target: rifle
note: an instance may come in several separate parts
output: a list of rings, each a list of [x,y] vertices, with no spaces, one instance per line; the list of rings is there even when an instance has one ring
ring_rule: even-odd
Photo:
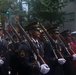
[[[71,54],[68,50],[66,46],[65,46],[66,50],[69,55],[71,55]],[[65,45],[64,42],[60,39],[62,38],[58,38],[61,43]]]
[[[75,54],[75,52],[70,48],[69,47],[64,38],[60,35],[60,38],[58,38],[62,42],[62,39],[64,43],[67,48],[66,49],[67,52],[70,56],[71,54]],[[51,43],[55,43],[52,37],[49,35],[49,33],[46,31],[45,27],[40,23],[41,28],[42,28],[47,36],[50,39]],[[62,54],[58,51],[59,48],[57,46],[55,46],[57,50],[57,53],[62,57],[63,57]],[[68,51],[68,50],[70,50]],[[71,51],[69,52],[69,51]],[[61,38],[61,39],[60,38]]]
[[[8,30],[7,32],[4,28],[4,31],[8,36],[11,40],[13,44],[14,42],[15,44],[15,42],[11,36],[8,32]]]
[[[36,55],[38,59],[41,64],[45,64],[45,62],[38,52],[37,53],[37,49],[34,44],[33,42],[32,44],[32,41],[29,36],[23,28],[17,20],[17,23],[20,29],[22,30],[25,37],[29,43],[33,51]]]
[[[19,39],[20,42],[21,40],[21,39],[19,35],[15,29],[12,24],[11,12],[12,11],[8,11],[11,13],[8,15],[8,22],[11,27],[13,30],[15,34],[16,34]]]
[[[73,48],[70,48],[68,44],[62,35],[60,33],[60,37],[63,42],[67,48],[69,50],[70,54],[76,54],[72,49]]]
[[[55,44],[55,42],[51,36],[49,34],[43,25],[41,23],[39,24],[48,38],[50,40],[51,44],[52,44],[56,45],[54,47],[56,50],[53,49],[54,54],[57,59],[58,59],[58,56],[56,55],[58,54],[60,58],[64,58],[60,51],[57,49],[61,49]],[[57,51],[57,54],[56,53]]]
[[[14,32],[17,36],[18,37],[20,42],[22,41],[18,33],[13,26],[12,24],[11,27],[12,28]]]

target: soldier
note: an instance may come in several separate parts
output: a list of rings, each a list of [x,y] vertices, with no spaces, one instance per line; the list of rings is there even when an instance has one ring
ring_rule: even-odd
[[[39,38],[40,38],[40,33],[41,35],[40,31],[41,29],[38,23],[39,22],[32,22],[34,23],[30,24],[29,25],[27,28],[27,29],[32,41],[36,46],[39,50],[40,55],[43,57],[44,51],[42,45],[43,47],[43,45]],[[29,27],[30,26],[32,27]]]
[[[1,26],[0,29],[0,75],[8,75],[8,66],[9,68],[8,59],[8,55],[7,42],[6,40],[2,38],[3,34],[3,30]]]
[[[74,60],[76,60],[75,58],[76,58],[76,54],[73,54],[69,49],[71,49],[72,50],[72,48],[71,48],[70,44],[72,40],[71,38],[70,30],[66,30],[61,33],[62,35],[63,36],[68,46],[65,45],[68,48],[68,50],[71,56],[65,57],[67,59],[66,63],[63,65],[63,68],[64,68],[64,73],[65,73],[65,75],[69,74],[68,75],[75,75],[75,71],[74,70],[76,69],[74,68]],[[69,59],[69,57],[71,57],[71,59],[70,60],[68,60]],[[74,59],[74,60],[73,60]]]
[[[37,45],[36,39],[37,40],[40,42],[41,42],[41,44],[42,48],[40,48],[44,51],[42,51],[43,53],[43,57],[44,59],[51,69],[47,74],[48,75],[63,75],[63,73],[60,67],[60,64],[58,64],[58,60],[54,58],[56,57],[55,56],[52,49],[53,49],[51,46],[50,42],[48,42],[48,40],[46,36],[43,34],[45,34],[38,24],[37,23],[33,25],[36,25],[32,27],[32,30],[31,27],[29,31],[31,38],[32,36],[32,41]],[[38,33],[36,33],[37,30]],[[40,36],[41,34],[41,38]],[[28,28],[27,27],[27,29],[28,29]],[[34,30],[33,31],[33,29],[34,29]],[[34,31],[35,31],[35,32],[34,33]],[[35,36],[35,34],[36,34],[36,35]],[[38,35],[37,36],[37,34],[38,34]],[[42,39],[42,37],[43,37],[43,38]],[[64,61],[65,63],[65,60]]]
[[[63,68],[62,67],[63,64],[67,61],[64,58],[61,57],[60,59],[56,50],[55,50],[55,48],[54,48],[56,44],[54,40],[56,40],[56,36],[55,36],[56,33],[58,35],[59,33],[57,28],[50,28],[48,30],[50,37],[52,36],[51,42],[50,39],[48,41],[44,41],[44,58],[46,62],[48,63],[48,65],[51,67],[51,69],[50,72],[47,75],[64,75],[64,73],[63,73]],[[63,59],[61,60],[61,59]],[[53,34],[53,35],[52,34]],[[49,41],[50,41],[50,42]],[[56,48],[57,49],[57,48]],[[64,63],[63,62],[64,62]]]
[[[72,31],[74,32],[71,32],[71,36],[73,37],[71,37],[73,42],[76,44],[76,31]]]
[[[42,65],[38,62],[36,54],[33,52],[32,47],[31,47],[29,42],[27,41],[29,40],[26,40],[22,42],[19,48],[19,65],[20,63],[19,68],[20,66],[19,70],[20,68],[19,75],[26,75],[24,74],[31,75],[39,75],[43,73],[44,74],[46,74],[50,69],[47,64],[42,64]],[[43,57],[43,50],[42,46],[39,42],[39,39],[38,39],[40,36],[40,32],[38,31],[41,29],[37,26],[37,22],[36,22],[29,24],[26,28],[27,32],[28,30],[29,36],[32,38],[30,38],[32,42],[33,44],[34,42],[34,45],[37,49],[39,54]]]
[[[18,37],[15,35],[13,35],[14,44],[12,41],[8,46],[8,47],[10,54],[10,65],[11,71],[11,75],[17,75],[18,71],[18,65],[19,67],[18,62],[18,48],[20,44],[19,40],[18,42]]]
[[[72,48],[73,48],[73,49],[76,54],[76,31],[72,31],[74,32],[71,32],[71,39],[70,43]],[[74,60],[75,74],[76,74],[76,60]]]

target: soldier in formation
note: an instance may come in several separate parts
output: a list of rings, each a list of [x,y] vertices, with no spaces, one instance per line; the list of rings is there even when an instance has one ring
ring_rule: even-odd
[[[3,38],[3,29],[4,28],[0,27],[0,75],[8,75],[9,67],[9,56],[8,49],[8,45],[7,41]]]
[[[41,27],[40,23],[38,22],[33,22],[26,26],[22,34],[18,37],[17,35],[13,35],[12,37],[13,41],[9,38],[11,40],[3,39],[2,40],[2,36],[3,32],[1,27],[0,32],[0,74],[3,75],[9,75],[7,74],[16,75],[45,75],[43,74],[48,75],[75,75],[75,71],[76,69],[75,65],[76,55],[75,53],[76,49],[76,45],[73,41],[73,39],[71,35],[71,33],[67,33],[67,31],[62,32],[60,35],[59,30],[59,28],[58,27],[54,27],[47,29],[46,29],[47,31]],[[9,71],[10,68],[10,73]]]

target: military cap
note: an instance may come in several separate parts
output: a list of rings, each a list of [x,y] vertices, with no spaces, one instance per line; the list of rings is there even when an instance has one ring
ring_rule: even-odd
[[[26,26],[25,30],[27,31],[32,30],[41,30],[41,27],[40,27],[38,22],[32,22],[34,23],[30,23],[30,24]]]
[[[46,30],[50,33],[59,33],[59,27],[52,27],[50,28],[49,28]]]
[[[74,31],[70,33],[72,34],[70,35],[75,35],[76,37],[76,31]]]
[[[61,35],[65,37],[66,36],[70,36],[71,34],[71,30],[66,30],[62,32],[61,31]]]

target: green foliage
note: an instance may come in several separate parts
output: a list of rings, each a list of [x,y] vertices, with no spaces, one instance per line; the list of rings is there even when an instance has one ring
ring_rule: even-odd
[[[0,13],[0,17],[2,22],[2,24],[6,22],[4,21],[6,21],[8,16],[7,16],[9,13],[10,8],[11,9],[12,19],[15,19],[15,16],[18,15],[22,17],[26,16],[26,11],[24,11],[20,8],[23,8],[21,7],[21,3],[16,0],[6,0],[8,1],[4,0],[0,0],[0,9],[5,10],[3,11],[7,11],[4,13]],[[14,21],[14,23],[15,23],[15,22]]]
[[[29,18],[33,20],[37,19],[36,18],[40,19],[44,21],[48,21],[49,23],[53,25],[54,24],[58,24],[59,25],[63,23],[64,19],[64,14],[66,13],[62,12],[61,13],[61,8],[65,6],[67,2],[68,1],[63,1],[63,2],[59,0],[28,0],[30,1],[26,1],[28,2],[29,9],[28,13],[29,11]],[[30,18],[30,16],[31,16],[31,17]]]
[[[3,25],[4,25],[7,18],[8,13],[9,14],[8,10],[11,6],[12,3],[13,5],[16,0],[6,0],[8,1],[4,0],[0,0],[0,9],[4,10],[5,11],[6,11],[4,15],[4,13],[0,13],[0,17],[2,24]]]
[[[28,14],[25,10],[24,12],[21,6],[21,2],[20,4],[17,0],[6,0],[8,1],[4,0],[0,0],[0,9],[2,9],[8,11],[10,7],[12,10],[12,15],[16,16],[17,15],[21,16],[20,17],[20,22],[21,20],[23,25],[25,25],[26,20],[25,22],[24,17],[26,18],[27,17],[29,22],[31,20],[36,20],[36,18],[40,20],[41,21],[48,22],[53,25],[54,24],[58,24],[59,25],[63,23],[64,17],[64,12],[61,12],[61,8],[65,6],[67,2],[66,0],[64,1],[66,2],[63,2],[59,0],[20,0],[22,1],[26,1],[28,4],[28,11],[29,9]],[[0,13],[0,15],[2,19],[3,22],[8,18],[6,17],[7,15]]]
[[[4,0],[0,0],[0,9],[8,10],[11,5],[12,4],[16,1],[18,0],[6,0],[8,1]]]

